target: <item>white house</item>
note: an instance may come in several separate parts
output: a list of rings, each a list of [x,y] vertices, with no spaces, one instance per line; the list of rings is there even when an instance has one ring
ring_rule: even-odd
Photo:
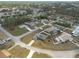
[[[71,33],[75,36],[79,36],[79,26],[76,27],[76,29]]]

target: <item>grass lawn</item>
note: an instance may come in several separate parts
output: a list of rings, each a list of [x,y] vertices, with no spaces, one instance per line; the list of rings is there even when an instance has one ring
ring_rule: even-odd
[[[25,28],[14,27],[16,28],[13,30],[11,30],[7,28],[7,29],[12,35],[17,36],[18,36],[24,33],[30,31]]]
[[[43,27],[42,27],[44,30],[51,27],[52,26],[46,25]]]
[[[22,38],[21,37],[21,41],[27,44],[31,41],[34,35],[38,32],[40,32],[40,30],[38,30],[36,31],[31,33],[27,35]]]
[[[32,58],[52,58],[46,54],[40,53],[34,53],[32,56]]]
[[[6,38],[4,37],[6,36],[2,35],[0,36],[0,40],[2,40]]]
[[[0,40],[1,40],[5,39],[5,35],[1,35],[0,33]]]
[[[0,40],[2,40],[8,37],[2,32],[0,32]]]
[[[14,56],[18,58],[24,58],[28,56],[26,55],[28,55],[30,51],[25,48],[23,48],[18,45],[16,46],[11,50],[9,52]]]
[[[35,25],[38,27],[44,26],[43,25],[43,23],[40,23]]]

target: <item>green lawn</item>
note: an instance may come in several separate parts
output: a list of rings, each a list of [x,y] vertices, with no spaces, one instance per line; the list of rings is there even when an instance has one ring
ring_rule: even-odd
[[[43,27],[42,27],[44,30],[51,27],[52,26],[46,25]]]
[[[6,35],[4,33],[0,32],[0,40],[2,40],[6,38]]]
[[[0,40],[1,40],[5,39],[5,35],[0,35]]]
[[[7,29],[12,35],[17,36],[18,36],[24,33],[30,31],[25,28],[14,27],[16,28],[13,30]]]
[[[52,58],[46,54],[40,53],[34,53],[32,56],[32,58]]]
[[[11,50],[9,52],[14,56],[18,58],[24,58],[28,56],[26,55],[28,55],[30,51],[25,48],[23,48],[18,45],[16,46]]]
[[[43,25],[43,23],[40,23],[35,25],[38,27],[44,26]]]

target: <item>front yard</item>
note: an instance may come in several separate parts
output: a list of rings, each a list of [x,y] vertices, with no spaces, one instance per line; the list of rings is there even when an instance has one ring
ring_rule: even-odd
[[[41,53],[37,53],[35,52],[32,56],[32,58],[52,58],[46,54]]]
[[[16,46],[12,49],[9,51],[13,56],[19,58],[24,58],[28,56],[26,55],[28,55],[30,51],[25,48],[23,48],[18,45]]]

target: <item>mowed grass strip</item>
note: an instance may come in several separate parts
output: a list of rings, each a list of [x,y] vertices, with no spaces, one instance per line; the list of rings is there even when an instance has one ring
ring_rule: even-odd
[[[26,55],[28,55],[30,51],[28,49],[20,47],[18,44],[17,46],[16,46],[12,49],[9,51],[12,55],[18,58],[24,58],[28,56]]]
[[[40,53],[35,52],[32,56],[32,58],[52,58],[46,54]]]
[[[11,29],[6,28],[12,35],[17,36],[18,36],[24,33],[30,31],[25,28],[14,27],[16,28],[13,30],[9,30]]]
[[[0,40],[2,40],[6,38],[7,38],[7,34],[6,36],[0,29]]]

